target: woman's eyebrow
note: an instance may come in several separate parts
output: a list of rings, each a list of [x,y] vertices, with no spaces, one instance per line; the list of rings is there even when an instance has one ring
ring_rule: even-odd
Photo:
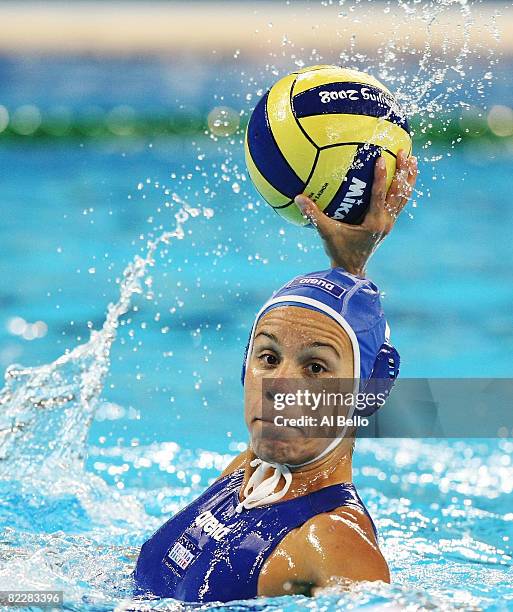
[[[341,357],[340,353],[339,352],[335,346],[331,344],[327,343],[319,342],[314,342],[304,347],[303,351],[304,350],[309,348],[313,348],[324,347],[331,349],[340,359]]]
[[[273,334],[269,332],[264,331],[260,331],[255,337],[255,340],[261,335],[268,337],[269,339],[273,341],[277,344],[279,344],[279,341],[277,337]]]

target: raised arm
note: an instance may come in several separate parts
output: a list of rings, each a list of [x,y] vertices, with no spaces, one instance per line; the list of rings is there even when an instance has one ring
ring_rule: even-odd
[[[387,175],[384,157],[377,157],[370,206],[361,225],[351,225],[332,219],[318,209],[314,202],[303,194],[296,196],[295,201],[302,213],[317,228],[332,267],[341,267],[352,274],[363,276],[367,262],[382,240],[390,233],[397,218],[411,196],[417,176],[417,159],[413,156],[408,158],[402,149],[398,154],[395,176],[387,193],[386,188]]]

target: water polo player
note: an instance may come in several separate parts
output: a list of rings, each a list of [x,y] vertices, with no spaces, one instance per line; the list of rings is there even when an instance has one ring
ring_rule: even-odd
[[[393,183],[386,194],[386,169],[381,157],[376,164],[370,207],[361,226],[344,225],[320,213],[313,202],[302,196],[295,201],[318,230],[333,268],[296,277],[277,291],[257,314],[246,350],[242,375],[245,403],[245,419],[250,435],[249,449],[239,455],[203,494],[165,523],[141,548],[134,575],[138,595],[150,594],[191,602],[225,601],[286,594],[315,594],[319,588],[356,581],[390,581],[387,564],[379,548],[375,527],[352,482],[352,438],[345,435],[328,439],[302,437],[299,428],[288,439],[272,440],[265,436],[261,408],[263,379],[358,379],[363,386],[373,379],[394,379],[398,371],[399,356],[388,341],[387,326],[376,285],[364,277],[365,264],[378,243],[389,232],[410,195],[416,176],[416,160],[400,154]]]

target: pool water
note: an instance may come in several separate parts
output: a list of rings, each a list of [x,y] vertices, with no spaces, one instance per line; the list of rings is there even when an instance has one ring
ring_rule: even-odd
[[[10,473],[0,480],[0,587],[64,589],[67,608],[85,610],[124,609],[130,594],[130,576],[140,544],[162,523],[202,491],[248,440],[242,417],[241,358],[253,316],[272,291],[294,275],[329,266],[315,233],[287,225],[258,200],[245,174],[240,137],[218,142],[200,134],[190,138],[90,141],[62,140],[9,142],[0,148],[2,175],[2,220],[0,232],[0,368],[16,363],[32,366],[48,363],[89,338],[90,329],[101,328],[108,303],[118,300],[118,279],[135,254],[144,252],[147,240],[174,226],[179,200],[214,211],[212,217],[201,215],[184,224],[185,236],[157,254],[143,293],[134,299],[135,309],[125,315],[111,353],[111,365],[90,431],[84,469],[42,463],[36,474]],[[513,249],[511,241],[513,211],[510,205],[511,150],[477,140],[453,149],[440,145],[423,154],[416,206],[408,209],[369,266],[369,276],[381,287],[394,341],[402,356],[402,377],[511,377],[513,346]],[[354,480],[377,525],[393,578],[393,585],[360,585],[347,594],[328,592],[320,598],[286,597],[222,606],[218,608],[279,610],[374,607],[509,610],[513,605],[512,577],[513,491],[512,440],[359,440],[355,454]],[[26,340],[27,324],[37,323],[38,337]],[[179,603],[159,601],[151,606],[183,609]],[[58,445],[66,436],[59,428],[53,438]]]

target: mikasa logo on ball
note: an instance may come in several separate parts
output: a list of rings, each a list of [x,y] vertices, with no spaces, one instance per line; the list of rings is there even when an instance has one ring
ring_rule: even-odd
[[[355,177],[353,177],[349,190],[332,217],[335,219],[344,219],[354,205],[355,204],[362,205],[362,200],[357,198],[362,198],[367,183]]]

